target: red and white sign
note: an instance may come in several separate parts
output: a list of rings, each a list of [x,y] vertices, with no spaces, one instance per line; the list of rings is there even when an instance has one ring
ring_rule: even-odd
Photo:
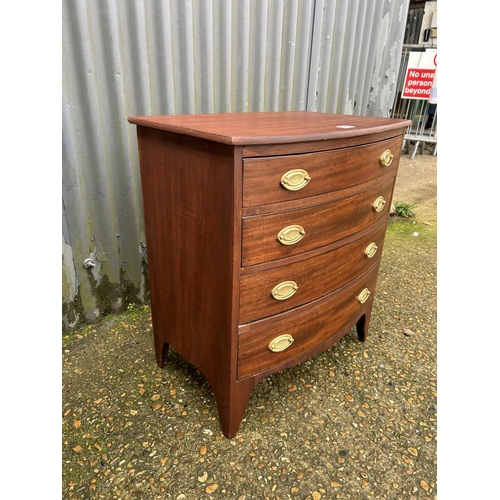
[[[410,55],[402,94],[402,98],[409,99],[429,99],[437,65],[437,49],[429,49],[424,52],[412,52]]]

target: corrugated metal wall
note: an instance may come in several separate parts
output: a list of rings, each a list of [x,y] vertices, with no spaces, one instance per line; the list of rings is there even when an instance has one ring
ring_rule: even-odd
[[[104,314],[121,310],[128,304],[145,301],[148,297],[147,271],[136,136],[136,129],[127,122],[127,116],[138,115],[280,110],[305,110],[389,117],[394,97],[409,0],[63,0],[62,88],[63,148],[62,202],[63,224],[62,256],[63,330],[67,331],[96,320]],[[83,262],[90,258],[95,265],[85,269]]]

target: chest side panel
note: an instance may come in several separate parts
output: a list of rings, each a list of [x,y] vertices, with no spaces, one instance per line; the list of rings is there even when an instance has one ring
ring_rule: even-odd
[[[153,319],[155,335],[161,336],[179,352],[182,357],[200,369],[214,383],[216,373],[224,370],[225,378],[229,376],[232,335],[236,322],[233,316],[234,272],[235,251],[239,256],[239,246],[234,248],[234,240],[239,241],[239,223],[235,225],[235,184],[238,173],[234,166],[233,147],[158,130],[139,127],[138,132],[146,238]],[[213,345],[221,345],[216,357],[213,352]]]

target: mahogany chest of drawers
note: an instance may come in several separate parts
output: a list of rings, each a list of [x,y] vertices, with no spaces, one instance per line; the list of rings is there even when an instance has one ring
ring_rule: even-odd
[[[135,117],[128,118],[137,128],[156,361],[163,367],[169,345],[204,374],[214,392],[223,433],[228,437],[236,435],[255,385],[266,376],[292,366],[329,348],[355,325],[360,341],[366,338],[403,137],[408,121],[300,111]]]

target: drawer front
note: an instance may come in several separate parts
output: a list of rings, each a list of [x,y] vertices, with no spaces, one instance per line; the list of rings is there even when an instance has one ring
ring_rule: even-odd
[[[397,168],[401,151],[402,137],[398,137],[388,140],[366,145],[329,151],[295,155],[249,159],[244,159],[243,184],[243,206],[246,207],[287,201],[322,194],[360,184],[385,174]]]
[[[324,342],[336,335],[338,340],[346,328],[352,327],[371,305],[374,297],[378,268],[378,264],[349,286],[341,289],[318,301],[318,305],[313,307],[303,306],[297,310],[278,315],[275,321],[269,321],[261,328],[256,328],[239,336],[238,360],[238,375],[240,379],[258,374],[267,370],[278,370],[280,365],[287,363],[297,357],[302,356]]]
[[[242,266],[249,266],[294,255],[326,245],[355,234],[363,229],[384,219],[389,214],[394,177],[388,181],[358,194],[328,203],[280,213],[244,218],[243,223],[242,258]]]
[[[366,235],[357,239],[350,243],[318,256],[291,264],[268,270],[242,276],[240,290],[240,324],[252,321],[285,311],[319,298],[339,288],[353,280],[378,261],[381,255],[386,231],[386,218],[382,224]]]

